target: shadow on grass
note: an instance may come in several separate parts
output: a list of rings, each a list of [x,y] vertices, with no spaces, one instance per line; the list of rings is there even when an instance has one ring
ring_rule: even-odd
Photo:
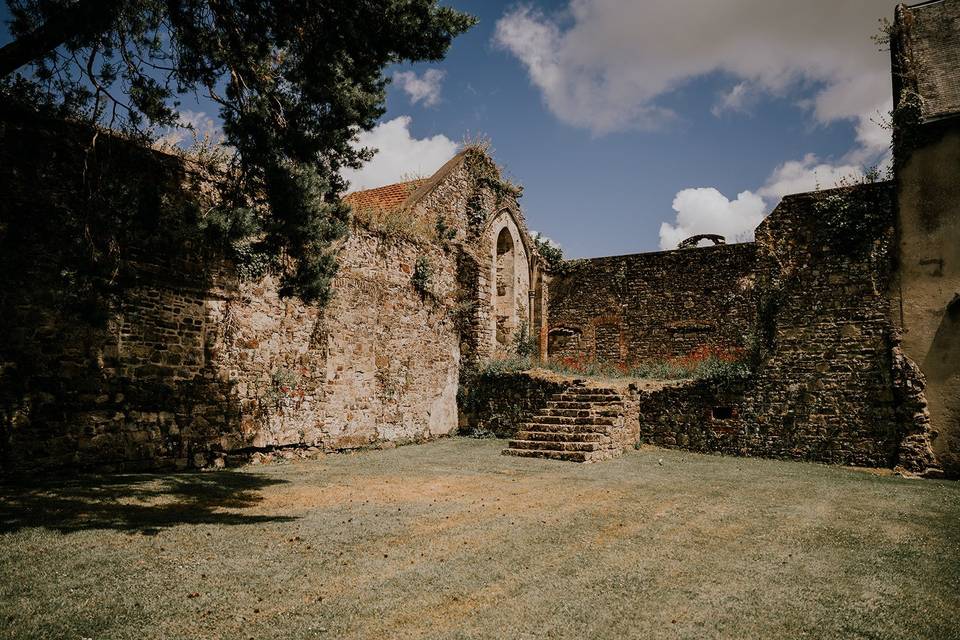
[[[26,484],[22,483],[0,485],[0,533],[14,532],[24,528],[42,527],[64,533],[93,529],[109,529],[154,535],[164,528],[186,524],[243,525],[271,522],[284,522],[296,519],[291,517],[246,514],[226,511],[253,507],[264,499],[258,491],[266,487],[287,482],[244,473],[220,472],[161,475],[152,474],[96,475]]]

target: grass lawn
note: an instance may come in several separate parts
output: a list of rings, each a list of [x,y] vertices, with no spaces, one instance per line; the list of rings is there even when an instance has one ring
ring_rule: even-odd
[[[504,441],[453,438],[425,445],[326,457],[322,460],[204,474],[92,476],[42,485],[0,487],[0,638],[287,638],[885,638],[960,638],[960,483],[910,480],[844,468],[767,460],[727,458],[653,449],[629,452],[618,460],[587,465],[500,456]]]

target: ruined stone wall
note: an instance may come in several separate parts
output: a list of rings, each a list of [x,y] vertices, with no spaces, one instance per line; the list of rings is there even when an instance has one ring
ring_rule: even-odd
[[[739,455],[756,455],[868,466],[901,466],[915,472],[936,472],[936,461],[930,453],[918,380],[900,350],[898,331],[887,316],[893,245],[893,187],[887,183],[788,196],[756,231],[756,273],[748,293],[755,316],[751,375],[691,381],[637,394],[640,442],[662,446]]]
[[[451,242],[457,247],[458,271],[457,315],[460,319],[462,337],[461,351],[465,361],[475,363],[506,354],[515,333],[522,323],[528,325],[528,331],[542,323],[542,308],[536,306],[530,292],[541,285],[536,254],[518,202],[520,191],[502,179],[499,169],[482,149],[472,147],[460,153],[421,185],[411,198],[417,200],[417,208],[428,220],[443,219],[446,225],[456,230],[456,236]],[[513,245],[511,255],[513,313],[498,313],[497,244],[500,231],[508,228]],[[499,296],[502,308],[506,296]]]
[[[458,334],[449,310],[443,302],[455,287],[455,261],[435,247],[388,240],[356,228],[339,255],[340,268],[334,283],[334,296],[322,312],[293,300],[280,300],[273,279],[242,285],[236,298],[208,303],[209,324],[219,331],[213,342],[214,366],[234,380],[242,412],[241,431],[245,443],[256,447],[294,445],[339,449],[382,443],[424,440],[451,432],[457,425],[456,396],[460,360]],[[410,283],[416,260],[424,258],[432,265],[431,294],[423,297]]]
[[[750,243],[571,261],[567,272],[550,282],[548,351],[550,358],[571,358],[577,360],[600,360],[630,364],[647,360],[658,360],[685,355],[702,346],[730,349],[742,347],[752,331],[753,312],[749,292],[756,261],[756,247]]]
[[[288,447],[307,452],[418,441],[453,432],[457,426],[456,396],[460,362],[460,340],[455,314],[459,252],[452,244],[389,239],[357,227],[341,249],[333,299],[323,311],[295,300],[279,298],[275,279],[269,275],[255,281],[241,281],[225,260],[188,249],[183,256],[127,247],[121,274],[91,310],[70,308],[53,284],[61,242],[44,243],[42,233],[20,233],[17,223],[25,213],[55,218],[57,205],[67,206],[85,194],[77,174],[83,166],[84,144],[56,132],[8,126],[0,143],[7,197],[3,205],[3,267],[18,270],[3,293],[3,332],[0,343],[3,383],[3,464],[5,469],[50,466],[133,468],[180,468],[222,463],[230,455],[265,447]],[[125,181],[137,185],[137,175],[145,175],[144,190],[135,194],[137,202],[148,197],[163,203],[165,194],[148,189],[157,161],[152,153],[139,150],[139,166],[124,160]],[[419,258],[431,264],[428,292],[417,292],[410,279]],[[24,156],[19,151],[27,140],[38,152]],[[47,168],[51,156],[68,160]]]
[[[753,379],[714,381],[709,380],[683,381],[652,390],[639,390],[633,402],[639,423],[639,443],[672,448],[680,448],[693,451],[737,455],[768,455],[784,449],[777,441],[779,434],[767,432],[760,438],[757,426],[746,420],[748,391],[753,388]]]
[[[890,183],[788,196],[757,230],[757,272],[752,293],[757,316],[754,373],[747,379],[700,381],[643,395],[639,401],[641,439],[648,443],[743,455],[757,455],[869,466],[893,466],[900,463],[901,443],[912,434],[903,422],[894,376],[892,327],[887,312],[893,229],[892,190]]]
[[[759,429],[758,437],[779,434],[778,455],[793,455],[831,462],[877,466],[893,466],[902,436],[893,395],[891,326],[886,313],[893,233],[893,189],[889,183],[787,196],[755,232],[760,253],[758,265],[759,334],[768,353],[756,370],[757,384],[747,414]]]

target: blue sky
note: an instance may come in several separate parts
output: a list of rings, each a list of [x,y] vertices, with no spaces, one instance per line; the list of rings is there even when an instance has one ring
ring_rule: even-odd
[[[481,135],[490,138],[496,158],[511,179],[525,186],[522,204],[529,226],[556,240],[570,258],[668,249],[687,234],[715,232],[743,240],[783,194],[833,184],[837,178],[886,159],[887,134],[875,123],[890,106],[889,58],[870,39],[881,17],[892,17],[894,2],[885,0],[810,1],[780,0],[667,1],[609,0],[535,1],[524,4],[486,0],[450,0],[445,3],[480,17],[479,25],[455,41],[445,61],[395,67],[387,71],[394,77],[381,126],[361,139],[382,149],[379,158],[352,180],[367,188],[430,172],[450,156],[463,138]]]
[[[502,3],[476,0],[453,0],[449,4],[478,16],[481,23],[455,42],[445,62],[402,66],[422,80],[430,68],[443,73],[435,103],[404,90],[404,75],[394,81],[388,93],[386,121],[408,115],[410,136],[418,140],[440,135],[458,142],[468,133],[489,136],[499,163],[526,188],[521,203],[530,226],[556,240],[570,257],[622,254],[671,247],[680,235],[714,231],[744,238],[783,193],[832,185],[839,176],[885,159],[885,131],[872,125],[889,106],[888,54],[870,40],[881,17],[892,17],[893,1],[791,2],[756,1],[643,3],[630,0],[580,0],[573,2]],[[679,194],[693,187],[679,199],[689,223],[678,223],[673,205]],[[536,69],[537,60],[554,59],[553,69]],[[676,232],[661,239],[661,224],[671,224]],[[578,101],[584,87],[595,96]],[[645,64],[664,70],[646,74]],[[647,46],[633,40],[655,37]],[[858,139],[858,126],[867,131]]]

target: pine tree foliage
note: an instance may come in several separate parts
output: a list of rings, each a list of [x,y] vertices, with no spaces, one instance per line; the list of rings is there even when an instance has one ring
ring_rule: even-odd
[[[164,127],[177,126],[182,97],[198,94],[218,104],[226,143],[235,153],[221,183],[220,203],[209,229],[242,230],[256,251],[271,258],[281,271],[282,293],[324,303],[336,268],[332,245],[346,232],[349,210],[339,199],[347,186],[339,175],[343,168],[357,168],[374,153],[350,144],[361,130],[370,130],[384,111],[385,67],[398,62],[441,60],[453,38],[474,24],[475,18],[426,0],[9,0],[13,41],[0,48],[0,76],[5,97],[29,98],[35,107],[59,115],[67,113],[146,142],[157,137]]]

